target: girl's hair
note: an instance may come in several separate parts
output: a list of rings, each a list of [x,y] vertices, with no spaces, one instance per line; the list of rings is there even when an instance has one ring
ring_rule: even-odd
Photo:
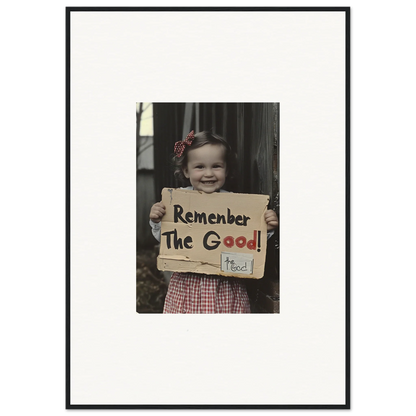
[[[173,157],[174,169],[174,176],[184,185],[190,185],[189,179],[184,176],[183,170],[187,167],[188,161],[188,152],[193,149],[199,148],[207,144],[216,145],[222,145],[225,149],[225,159],[227,171],[227,175],[226,184],[233,180],[236,167],[236,156],[229,144],[223,137],[209,131],[202,131],[195,134],[191,145],[186,145],[182,156],[178,157],[176,155]]]

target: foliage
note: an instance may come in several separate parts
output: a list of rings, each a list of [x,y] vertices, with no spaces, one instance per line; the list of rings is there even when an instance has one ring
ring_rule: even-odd
[[[136,311],[139,313],[163,313],[163,305],[167,290],[167,284],[162,273],[156,268],[156,261],[157,255],[154,250],[140,250],[137,252],[136,263]]]

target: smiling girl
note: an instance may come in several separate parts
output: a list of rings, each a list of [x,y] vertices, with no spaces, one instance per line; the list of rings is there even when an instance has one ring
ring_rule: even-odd
[[[180,273],[174,272],[171,277],[165,301],[163,313],[250,313],[250,306],[244,279],[214,275],[209,275],[193,273]],[[226,140],[215,134],[205,131],[196,134],[192,131],[187,136],[184,141],[176,142],[174,148],[176,169],[175,174],[183,183],[188,179],[191,185],[184,189],[201,191],[208,194],[216,192],[228,192],[222,188],[228,179],[233,176],[235,165],[235,156]],[[153,234],[158,241],[160,241],[161,220],[166,212],[162,201],[152,205],[149,216]],[[268,231],[272,232],[278,225],[277,214],[272,210],[266,210],[265,217]]]

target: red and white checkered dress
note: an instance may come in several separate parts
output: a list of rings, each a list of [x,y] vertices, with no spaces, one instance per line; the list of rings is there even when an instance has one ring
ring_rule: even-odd
[[[212,313],[250,313],[250,307],[249,300],[245,284],[243,279],[213,275],[196,274],[188,273],[173,273],[169,285],[165,301],[163,313],[193,313],[197,314]]]

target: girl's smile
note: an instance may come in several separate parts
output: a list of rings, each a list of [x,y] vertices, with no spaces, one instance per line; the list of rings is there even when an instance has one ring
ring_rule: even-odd
[[[189,179],[194,189],[208,193],[212,193],[221,189],[225,182],[227,174],[225,158],[225,148],[221,145],[207,144],[201,147],[193,149],[188,152],[188,161],[187,166],[184,170],[185,177]]]

